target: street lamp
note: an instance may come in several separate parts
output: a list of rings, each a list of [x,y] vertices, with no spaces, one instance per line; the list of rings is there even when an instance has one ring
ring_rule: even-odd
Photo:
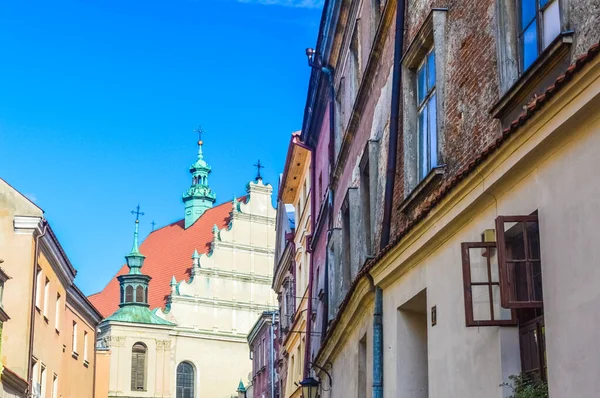
[[[300,385],[302,389],[303,398],[315,398],[318,396],[319,388],[319,382],[315,379],[312,377],[308,377],[306,378],[300,382]]]

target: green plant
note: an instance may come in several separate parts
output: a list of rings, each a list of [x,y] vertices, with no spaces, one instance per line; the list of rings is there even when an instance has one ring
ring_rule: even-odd
[[[501,384],[502,388],[504,386],[511,388],[513,393],[509,398],[548,398],[548,387],[546,383],[536,378],[533,378],[526,374],[522,373],[521,374],[509,376],[509,382]]]

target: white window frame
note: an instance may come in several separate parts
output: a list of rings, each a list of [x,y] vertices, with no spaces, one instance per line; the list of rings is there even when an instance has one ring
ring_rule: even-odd
[[[38,310],[41,310],[41,290],[42,276],[43,276],[41,267],[38,267],[37,271],[36,280],[36,296],[35,305]]]
[[[60,293],[57,293],[57,296],[55,306],[55,313],[56,311],[55,318],[55,329],[58,333],[60,330],[61,310],[61,297]]]
[[[44,296],[43,311],[43,315],[46,319],[47,321],[48,317],[48,305],[49,301],[50,285],[50,281],[46,276],[44,286]]]
[[[73,325],[72,344],[72,350],[73,354],[77,355],[77,339],[78,325],[76,321],[73,321]]]

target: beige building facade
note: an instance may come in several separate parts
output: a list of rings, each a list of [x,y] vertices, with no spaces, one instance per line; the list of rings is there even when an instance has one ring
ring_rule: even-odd
[[[77,272],[70,262],[52,229],[44,218],[43,211],[5,182],[0,179],[0,217],[2,221],[2,234],[0,238],[4,262],[3,270],[8,277],[3,285],[2,308],[9,318],[4,324],[2,332],[2,397],[94,397],[95,339],[95,329],[102,317],[73,282]]]

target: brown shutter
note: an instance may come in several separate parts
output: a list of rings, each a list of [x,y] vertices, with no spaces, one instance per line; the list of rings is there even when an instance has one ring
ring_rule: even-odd
[[[543,306],[542,287],[542,275],[538,218],[536,214],[528,216],[499,216],[496,221],[497,240],[499,261],[502,305],[507,308],[538,308]]]

